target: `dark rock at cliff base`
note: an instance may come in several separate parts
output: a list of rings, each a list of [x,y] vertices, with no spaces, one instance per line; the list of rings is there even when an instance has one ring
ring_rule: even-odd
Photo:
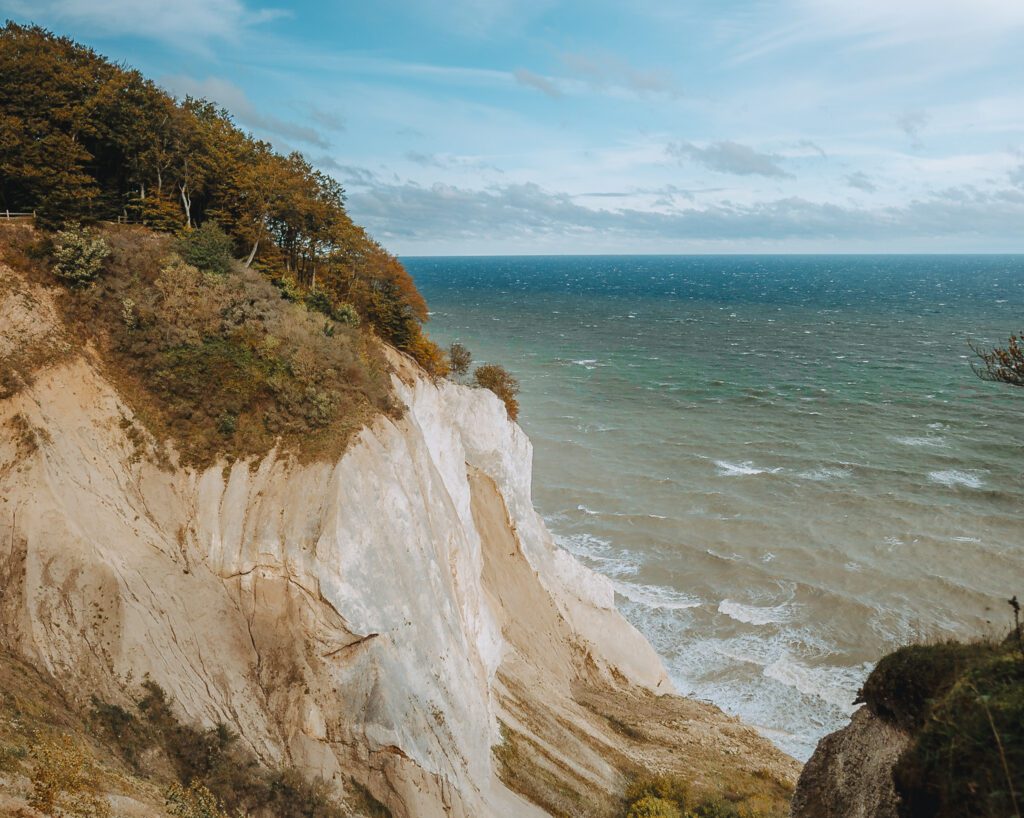
[[[823,738],[801,773],[792,804],[792,818],[897,818],[897,797],[893,783],[892,770],[899,756],[910,740],[907,733],[881,720],[864,707],[854,714],[849,725]]]

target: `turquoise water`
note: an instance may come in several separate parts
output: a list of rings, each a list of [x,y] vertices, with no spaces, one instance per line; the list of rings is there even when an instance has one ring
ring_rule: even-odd
[[[708,700],[742,717],[799,758],[807,757],[819,737],[846,722],[858,686],[879,656],[911,638],[996,633],[1009,626],[1008,596],[1024,592],[1024,390],[979,381],[971,371],[968,339],[993,343],[1024,327],[1024,258],[1018,257],[552,257],[403,259],[432,306],[431,334],[443,343],[459,338],[482,361],[504,363],[521,381],[522,424],[535,443],[534,499],[560,544],[615,581],[620,609],[655,644],[681,691]]]

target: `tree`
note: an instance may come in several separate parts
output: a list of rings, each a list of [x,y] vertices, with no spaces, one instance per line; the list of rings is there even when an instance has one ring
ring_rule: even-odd
[[[1024,331],[1019,335],[1011,335],[1006,346],[989,349],[981,348],[971,343],[971,348],[981,362],[973,364],[974,371],[984,380],[1004,383],[1016,386],[1024,386]]]
[[[233,242],[214,220],[207,220],[198,228],[188,231],[178,243],[178,250],[184,261],[202,270],[222,274],[231,270]]]
[[[464,345],[459,342],[453,342],[450,346],[448,351],[449,365],[451,374],[460,377],[464,376],[468,373],[472,360],[472,356],[470,350]]]
[[[0,31],[0,209],[38,212],[37,225],[53,230],[68,222],[86,223],[126,216],[158,231],[177,232],[216,220],[248,267],[256,262],[276,282],[294,282],[295,301],[314,291],[322,291],[336,310],[342,310],[352,324],[351,306],[383,339],[410,354],[435,375],[448,370],[444,355],[422,332],[428,309],[412,278],[399,261],[348,217],[343,187],[297,152],[284,156],[238,128],[227,111],[204,99],[176,100],[136,71],[115,63],[65,37],[57,37],[43,28],[7,23]]]
[[[488,389],[500,398],[504,403],[510,419],[514,421],[518,418],[519,406],[516,396],[519,391],[519,383],[508,371],[498,364],[486,364],[477,368],[474,373],[474,381],[477,386]]]

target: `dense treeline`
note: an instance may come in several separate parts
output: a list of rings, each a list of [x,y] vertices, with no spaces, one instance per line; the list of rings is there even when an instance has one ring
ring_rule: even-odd
[[[235,255],[270,276],[286,293],[298,297],[315,290],[339,310],[350,304],[383,338],[414,355],[430,372],[444,372],[444,356],[420,331],[427,307],[401,264],[348,218],[340,183],[314,168],[299,152],[284,156],[237,127],[228,112],[200,98],[178,101],[136,71],[115,63],[65,37],[58,37],[41,28],[8,23],[0,32],[0,210],[36,212],[39,225],[53,228],[67,223],[122,219],[167,232],[182,232],[214,220],[233,240]]]

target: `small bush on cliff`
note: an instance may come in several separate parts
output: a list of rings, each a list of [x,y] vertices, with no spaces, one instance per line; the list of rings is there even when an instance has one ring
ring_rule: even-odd
[[[487,364],[477,368],[474,373],[474,382],[476,386],[488,389],[498,396],[504,403],[510,419],[514,421],[518,418],[519,406],[517,397],[519,390],[519,382],[505,369],[501,366],[496,364]]]
[[[74,226],[58,232],[53,239],[53,272],[59,277],[74,286],[84,286],[96,279],[102,269],[104,262],[110,253],[110,249],[105,239],[93,229]]]
[[[855,703],[865,703],[875,715],[908,731],[919,729],[927,719],[932,705],[949,691],[963,672],[997,651],[998,647],[986,642],[966,643],[949,641],[930,645],[911,645],[899,649],[880,660],[863,685]]]
[[[458,342],[454,342],[449,346],[448,355],[450,373],[454,376],[461,378],[468,374],[470,366],[472,362],[472,356],[470,350],[464,345]]]
[[[1014,638],[996,649],[972,654],[974,658],[942,695],[933,700],[926,717],[894,769],[893,779],[900,798],[899,814],[905,818],[1001,818],[1020,815],[1024,800],[1024,661]]]
[[[683,818],[683,814],[675,803],[665,799],[649,796],[644,797],[632,803],[625,818]]]
[[[197,228],[189,230],[178,242],[178,251],[185,262],[202,270],[218,274],[224,274],[230,271],[233,259],[233,242],[230,236],[222,230],[216,222],[208,220]]]
[[[183,818],[218,818],[226,812],[274,816],[278,818],[341,818],[342,814],[323,782],[309,780],[296,770],[286,768],[269,770],[261,766],[255,757],[238,743],[238,736],[223,724],[205,730],[182,722],[177,716],[169,698],[159,685],[148,679],[143,683],[144,694],[138,702],[138,715],[115,705],[93,699],[92,720],[98,734],[111,742],[138,772],[144,772],[141,757],[155,751],[169,764],[177,781],[168,792],[167,799],[171,814]]]
[[[59,816],[63,818],[109,818],[110,806],[99,790],[96,770],[88,753],[67,734],[55,740],[43,742],[32,749],[33,763],[31,775],[32,792],[29,798],[30,806],[47,816]]]
[[[690,796],[688,784],[677,777],[664,775],[638,777],[630,783],[625,792],[625,799],[629,806],[626,813],[626,818],[683,818]]]
[[[230,818],[216,798],[208,789],[198,782],[193,782],[186,789],[178,784],[172,784],[166,794],[165,798],[169,813],[176,818]]]
[[[745,818],[756,814],[749,812],[743,814],[736,805],[729,801],[721,798],[714,798],[700,802],[685,818]]]

